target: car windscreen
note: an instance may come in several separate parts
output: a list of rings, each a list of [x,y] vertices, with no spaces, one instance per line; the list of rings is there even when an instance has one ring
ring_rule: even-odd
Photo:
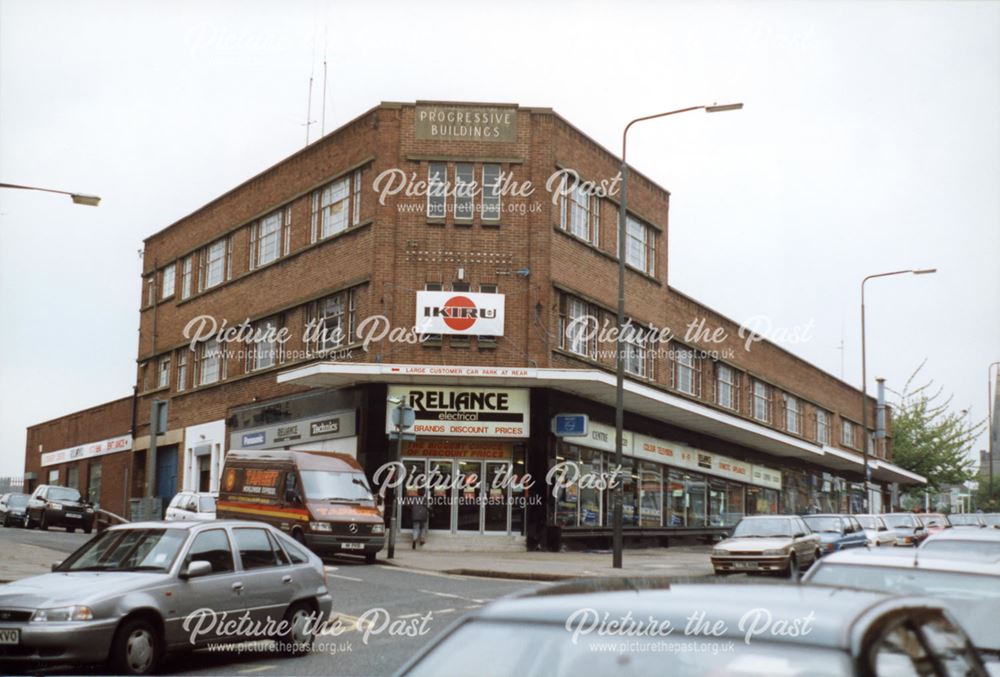
[[[792,537],[792,525],[790,519],[777,517],[773,518],[745,519],[741,521],[734,530],[732,535],[734,538],[747,537]]]
[[[843,533],[843,523],[841,519],[837,517],[828,517],[806,516],[802,518],[812,530],[818,532],[828,532]]]
[[[355,502],[375,502],[369,489],[367,481],[363,473],[357,472],[337,472],[314,470],[305,470],[300,472],[306,497],[311,500],[325,500]]]
[[[106,530],[77,550],[58,567],[57,571],[142,571],[163,572],[169,570],[188,535],[188,531],[184,529],[130,529]]]
[[[763,641],[745,642],[685,635],[679,632],[669,636],[628,636],[595,632],[581,633],[581,627],[565,624],[519,623],[511,621],[471,621],[460,626],[406,673],[407,677],[430,677],[475,674],[479,677],[497,677],[513,675],[545,675],[549,677],[580,677],[584,675],[607,675],[626,677],[669,674],[673,677],[701,677],[705,675],[775,675],[828,676],[853,674],[848,653],[821,647]]]
[[[24,494],[13,494],[8,497],[7,504],[10,507],[23,507],[27,505],[28,500],[28,496]]]
[[[913,516],[909,514],[888,514],[883,515],[883,519],[890,528],[913,528],[915,525]]]
[[[855,516],[864,529],[875,530],[879,527],[878,526],[875,518],[871,516]]]
[[[78,502],[80,499],[80,493],[76,489],[65,487],[51,487],[47,494],[47,500],[57,501]]]
[[[952,525],[965,525],[978,526],[981,524],[979,515],[965,514],[958,514],[956,515],[951,515],[950,518]]]
[[[199,506],[200,504],[199,512],[207,513],[216,511],[216,502],[214,496],[201,496],[199,499]]]
[[[925,542],[920,548],[921,553],[927,552],[935,556],[939,554],[961,559],[967,558],[979,561],[1000,561],[1000,539],[993,541],[980,541],[952,539],[933,539]]]
[[[983,516],[985,523],[990,526],[1000,526],[1000,514],[988,514]]]

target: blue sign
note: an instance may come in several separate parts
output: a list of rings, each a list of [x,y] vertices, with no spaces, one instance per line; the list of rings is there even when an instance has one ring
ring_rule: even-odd
[[[265,433],[262,431],[242,435],[242,447],[248,447],[265,444]]]
[[[585,414],[562,414],[554,416],[552,427],[552,431],[555,435],[563,437],[580,436],[586,436],[588,433],[588,416]]]

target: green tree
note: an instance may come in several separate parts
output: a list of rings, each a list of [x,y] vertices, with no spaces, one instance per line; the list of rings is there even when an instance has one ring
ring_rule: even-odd
[[[894,393],[899,398],[893,404],[892,433],[893,462],[903,468],[927,477],[927,485],[914,485],[906,491],[911,494],[921,494],[926,490],[936,494],[947,485],[962,484],[974,478],[975,463],[970,454],[976,439],[985,426],[985,421],[970,424],[967,415],[951,410],[952,396],[942,398],[943,389],[935,387],[932,380],[915,388],[913,384],[924,365],[923,362],[906,381],[902,392]]]

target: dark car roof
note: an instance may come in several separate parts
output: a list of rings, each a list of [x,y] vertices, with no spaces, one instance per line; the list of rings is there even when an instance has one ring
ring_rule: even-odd
[[[108,530],[120,530],[137,528],[144,529],[180,529],[189,530],[200,526],[229,527],[237,526],[256,527],[267,527],[267,523],[257,521],[222,519],[218,520],[165,521],[167,520],[133,522],[115,525],[108,528]]]
[[[847,515],[835,513],[820,513],[816,514],[812,514],[802,515],[803,519],[818,517],[831,518],[829,517],[839,518],[843,518],[848,517]]]
[[[682,583],[663,585],[657,588],[572,593],[573,585],[565,589],[569,594],[562,594],[559,588],[546,589],[537,594],[497,601],[478,612],[475,617],[487,621],[538,622],[563,625],[571,615],[581,609],[593,609],[602,615],[607,612],[613,619],[631,613],[632,618],[643,620],[651,617],[661,622],[669,620],[672,626],[682,632],[693,612],[702,612],[709,622],[721,621],[726,625],[726,637],[743,637],[746,630],[740,631],[740,618],[753,609],[767,609],[774,618],[803,619],[812,614],[811,632],[801,637],[775,637],[757,636],[759,641],[771,640],[845,649],[851,648],[851,634],[857,620],[881,604],[900,600],[884,594],[865,591],[784,584],[743,584]]]

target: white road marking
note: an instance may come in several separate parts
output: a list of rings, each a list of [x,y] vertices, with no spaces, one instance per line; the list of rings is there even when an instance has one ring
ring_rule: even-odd
[[[381,568],[391,570],[420,574],[457,580],[468,580],[468,577],[458,575],[418,569],[388,565],[376,565]]]
[[[435,612],[434,613],[442,614],[451,613],[455,611],[455,609],[453,608],[448,608],[446,609],[442,609]]]
[[[257,666],[240,670],[237,671],[241,674],[246,674],[258,672],[265,670],[272,669],[276,667],[276,665],[260,665],[262,666]]]
[[[480,608],[483,606],[479,604],[473,604],[475,605],[470,605],[465,607],[465,609],[475,609]]]
[[[413,613],[411,614],[407,614],[398,616],[399,619],[406,619],[418,617],[422,616],[424,614],[417,613]]]
[[[426,590],[419,590],[419,592],[449,598],[482,604],[487,601],[492,601],[490,598],[482,599],[471,598],[455,594]]]
[[[334,578],[346,580],[354,582],[364,582],[363,579],[359,578],[342,575],[336,574],[327,573],[327,578]]]

